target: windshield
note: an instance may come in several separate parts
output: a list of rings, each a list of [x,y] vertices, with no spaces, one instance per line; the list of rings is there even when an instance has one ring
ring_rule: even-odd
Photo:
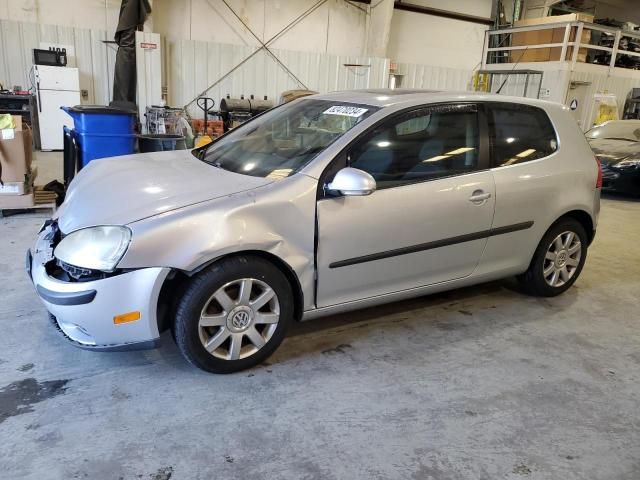
[[[635,141],[640,141],[640,122],[636,121],[611,121],[593,128],[586,133],[587,138],[592,139],[611,139]]]
[[[314,157],[346,132],[379,109],[368,105],[359,105],[336,101],[304,99],[299,101],[282,105],[239,127],[213,144],[199,155],[203,161],[232,172],[261,177],[278,178],[286,177],[300,170]]]

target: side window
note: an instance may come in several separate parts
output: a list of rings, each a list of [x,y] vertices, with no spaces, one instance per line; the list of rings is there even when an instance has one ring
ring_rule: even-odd
[[[450,105],[414,111],[395,119],[380,127],[349,151],[350,166],[369,172],[375,179],[378,190],[443,177],[467,173],[477,169],[479,152],[478,117],[475,105]]]
[[[543,158],[555,152],[557,148],[557,141],[555,132],[547,115],[542,109],[523,105],[490,105],[488,111],[489,135],[492,154],[492,166],[505,166]]]

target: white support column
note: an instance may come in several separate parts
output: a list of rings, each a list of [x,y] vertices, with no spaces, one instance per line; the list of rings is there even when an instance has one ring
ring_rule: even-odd
[[[611,75],[613,69],[614,69],[617,58],[619,47],[619,43],[621,39],[621,29],[616,32],[614,44],[609,67],[608,75]]]
[[[582,39],[584,23],[580,22],[577,27],[572,54],[571,67],[572,72],[575,68],[575,65],[577,61],[578,56]]]
[[[385,58],[389,39],[393,12],[394,0],[377,0],[369,10],[370,12],[367,25],[367,35],[364,55],[379,57]]]
[[[569,42],[571,29],[572,27],[570,23],[565,26],[565,30],[561,52],[559,60],[564,63],[566,60],[567,46],[568,48],[567,43]]]

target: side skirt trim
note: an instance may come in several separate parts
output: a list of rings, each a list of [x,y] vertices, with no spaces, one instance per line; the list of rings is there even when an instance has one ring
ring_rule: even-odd
[[[334,262],[328,265],[330,269],[354,265],[389,258],[443,247],[467,242],[528,229],[532,227],[534,223],[533,221],[528,221],[506,226],[498,227],[483,231],[448,238],[411,246],[362,256]]]

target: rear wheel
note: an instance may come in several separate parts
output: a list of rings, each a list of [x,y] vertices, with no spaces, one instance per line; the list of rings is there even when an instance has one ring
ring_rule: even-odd
[[[178,306],[174,326],[174,336],[181,353],[194,365],[204,370],[216,373],[229,373],[248,368],[261,363],[279,346],[293,317],[293,300],[290,285],[282,272],[266,260],[252,256],[240,256],[222,260],[197,275],[187,288]]]
[[[549,229],[538,246],[528,270],[519,278],[528,293],[538,296],[555,296],[562,293],[572,286],[580,274],[586,259],[588,245],[585,230],[579,222],[571,218],[561,220]]]

